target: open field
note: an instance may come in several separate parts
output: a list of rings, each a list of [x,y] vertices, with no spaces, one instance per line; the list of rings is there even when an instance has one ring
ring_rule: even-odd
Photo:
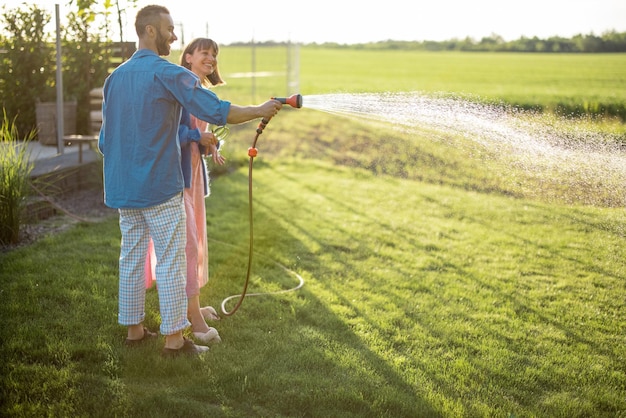
[[[285,109],[270,122],[258,142],[259,154],[253,165],[255,253],[249,292],[285,291],[298,284],[277,262],[305,278],[304,287],[293,292],[247,298],[238,313],[215,324],[224,341],[200,359],[163,360],[159,355],[162,340],[131,351],[123,345],[126,330],[116,323],[119,230],[116,218],[76,225],[67,231],[0,256],[0,377],[0,416],[171,417],[622,417],[626,412],[626,212],[602,186],[593,190],[568,176],[547,176],[541,171],[516,169],[508,158],[459,131],[438,131],[435,125],[400,131],[382,122],[306,109],[301,110]],[[218,307],[225,298],[241,291],[246,271],[248,235],[248,159],[245,154],[254,136],[256,123],[234,127],[223,151],[230,164],[222,170],[213,169],[212,193],[207,202],[211,280],[200,296],[203,303]],[[345,62],[351,51],[301,51],[301,91],[303,95],[420,90],[499,97],[487,78],[475,83],[434,82],[437,59],[443,73],[457,57],[434,54],[428,61],[431,71],[412,81],[419,59],[405,77],[399,77],[394,54],[369,53]],[[246,69],[245,53],[237,57],[224,48],[220,66],[229,84],[216,90],[226,98],[252,103],[285,92],[284,77],[258,77],[254,101],[249,79],[228,76]],[[564,139],[584,129],[623,131],[623,124],[563,120],[558,123],[540,118],[528,121],[533,126],[552,126],[565,132]],[[539,102],[546,106],[554,96],[582,101],[580,86],[563,82]],[[146,326],[157,330],[160,321],[156,291],[148,291]],[[613,75],[615,100],[624,102],[624,78]],[[259,71],[280,72],[281,66],[260,65],[270,55],[259,52]],[[600,87],[584,93],[605,100],[610,89]],[[509,73],[520,65],[492,75],[510,78],[509,83],[524,84]],[[544,91],[526,79],[527,90]],[[522,93],[512,86],[500,86],[503,91]],[[549,80],[550,74],[535,74],[536,79]]]
[[[379,50],[325,49],[308,46],[299,48],[300,87],[298,92],[304,95],[346,92],[419,91],[429,93],[449,93],[472,97],[477,100],[493,103],[504,103],[525,108],[560,109],[564,114],[582,113],[618,115],[623,121],[626,117],[626,54],[549,54],[437,52]],[[249,47],[224,47],[220,52],[220,68],[229,85],[222,88],[226,95],[249,101],[254,89],[254,102],[269,96],[284,96],[286,91],[286,70],[297,65],[294,52],[289,59],[287,47],[258,47],[254,51]],[[269,77],[258,77],[253,81],[248,78],[233,78],[228,75],[251,72],[252,70],[276,75]]]

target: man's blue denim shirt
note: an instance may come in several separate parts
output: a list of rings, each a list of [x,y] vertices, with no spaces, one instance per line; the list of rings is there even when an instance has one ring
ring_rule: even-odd
[[[105,82],[103,90],[103,119],[98,146],[103,155],[105,204],[110,207],[127,209],[151,207],[162,203],[183,192],[184,182],[181,167],[181,152],[178,134],[182,107],[200,119],[216,125],[226,125],[231,102],[221,100],[211,91],[202,87],[197,76],[183,67],[169,62],[148,49],[140,49],[127,61],[115,69]]]

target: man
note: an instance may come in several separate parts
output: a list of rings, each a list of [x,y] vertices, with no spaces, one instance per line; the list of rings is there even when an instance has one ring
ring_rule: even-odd
[[[145,318],[144,264],[149,238],[153,240],[157,257],[156,277],[161,317],[160,331],[166,337],[162,355],[173,356],[183,353],[199,354],[208,350],[207,346],[199,346],[183,337],[183,332],[190,324],[187,318],[186,273],[185,247],[186,239],[183,194],[184,184],[180,161],[180,146],[177,136],[182,106],[200,119],[217,125],[236,124],[259,118],[272,118],[283,105],[274,99],[256,106],[239,106],[221,100],[212,92],[202,87],[197,77],[191,72],[160,57],[169,55],[171,44],[177,40],[173,20],[166,7],[154,5],[141,8],[136,17],[135,26],[139,40],[138,49],[130,59],[115,69],[105,82],[103,90],[103,120],[98,147],[104,158],[104,181],[105,205],[119,210],[122,239],[119,263],[119,306],[118,323],[128,327],[126,343],[132,345],[157,336],[142,325]]]

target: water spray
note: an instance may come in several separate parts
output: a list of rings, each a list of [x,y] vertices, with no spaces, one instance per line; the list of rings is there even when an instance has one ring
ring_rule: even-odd
[[[255,137],[252,146],[248,149],[249,163],[249,173],[248,177],[249,181],[248,189],[249,201],[249,244],[248,263],[245,282],[243,290],[234,308],[230,311],[226,310],[225,305],[233,296],[224,299],[221,305],[222,313],[226,316],[231,316],[238,310],[246,296],[250,278],[253,250],[253,208],[252,185],[252,175],[253,159],[257,156],[258,152],[256,145],[259,137],[269,122],[271,118],[263,118],[257,128]],[[287,104],[295,108],[302,108],[302,94],[295,94],[289,97],[281,98],[271,98],[278,101],[283,104]],[[296,290],[303,286],[303,281],[301,277],[294,273],[300,280],[300,284],[295,288],[289,290]],[[261,293],[256,293],[252,295],[258,296]],[[283,269],[288,270],[284,266],[280,265]]]

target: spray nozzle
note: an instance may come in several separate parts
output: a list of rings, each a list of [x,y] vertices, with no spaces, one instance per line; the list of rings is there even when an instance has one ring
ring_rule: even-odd
[[[302,94],[295,94],[289,97],[283,98],[273,97],[272,99],[278,101],[283,104],[288,104],[295,108],[302,108]],[[270,120],[269,118],[262,119],[257,128],[257,134],[260,135],[263,131]]]
[[[302,106],[302,95],[300,94],[295,94],[291,96],[286,98],[278,98],[276,97],[272,99],[277,100],[283,104],[288,104],[293,107],[296,108],[301,108]]]

